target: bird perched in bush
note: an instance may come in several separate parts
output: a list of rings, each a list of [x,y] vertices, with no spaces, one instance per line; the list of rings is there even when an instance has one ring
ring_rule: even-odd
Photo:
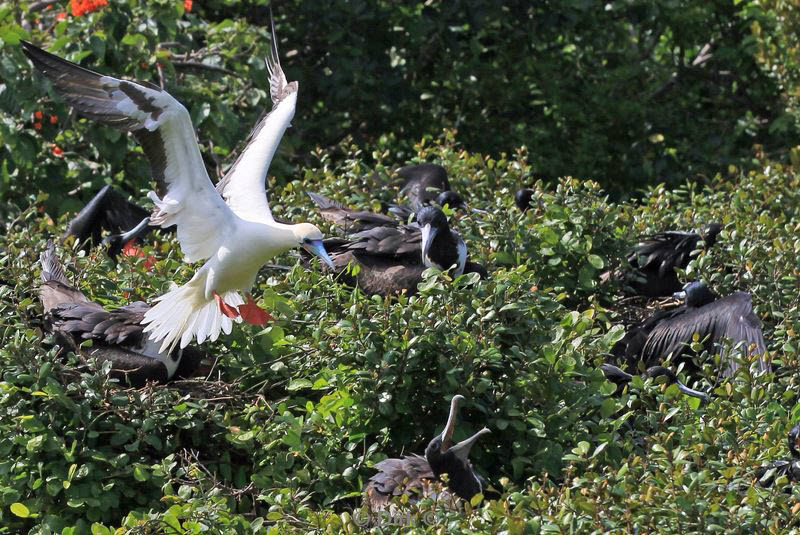
[[[791,455],[791,460],[784,460],[776,461],[766,466],[757,469],[756,474],[760,485],[764,487],[771,487],[778,478],[785,476],[792,483],[800,481],[800,424],[797,424],[789,433],[787,438],[789,450]]]
[[[688,357],[695,334],[699,337],[704,349],[710,352],[721,351],[724,362],[722,376],[729,377],[734,375],[739,366],[736,355],[757,359],[755,366],[759,372],[770,371],[770,365],[766,358],[766,346],[760,326],[760,322],[753,309],[751,294],[744,292],[738,292],[719,299],[709,288],[705,282],[697,281],[687,284],[684,291],[677,293],[676,297],[685,299],[685,304],[672,309],[661,310],[629,330],[613,351],[616,355],[625,357],[630,368],[635,369],[640,360],[648,367],[658,364],[670,354],[675,359],[683,358],[691,368],[697,367]],[[723,343],[728,339],[732,345],[729,349]]]
[[[204,356],[199,350],[189,347],[175,349],[169,352],[159,351],[158,344],[146,338],[142,321],[149,307],[146,303],[138,301],[114,310],[108,310],[99,304],[88,300],[84,294],[70,283],[55,253],[55,247],[51,242],[40,257],[42,282],[39,292],[44,311],[44,322],[47,329],[53,333],[61,346],[72,350],[77,354],[83,354],[112,362],[111,375],[134,386],[141,386],[148,381],[164,382],[175,377],[190,377]],[[90,339],[94,344],[84,351],[79,344]]]
[[[488,274],[483,266],[467,261],[467,246],[459,233],[451,229],[443,212],[435,206],[424,206],[416,213],[416,221],[405,225],[391,217],[366,211],[355,211],[316,193],[308,193],[324,218],[335,223],[346,231],[347,237],[343,238],[329,238],[323,243],[329,252],[336,271],[347,284],[357,286],[370,294],[387,295],[404,291],[414,293],[425,269],[435,267],[444,271],[455,265],[454,275],[476,272],[486,279]],[[356,275],[347,272],[348,265],[357,266]],[[358,232],[347,232],[356,228]]]
[[[708,249],[714,245],[722,229],[720,224],[714,223],[706,226],[702,233],[673,231],[660,232],[642,239],[627,256],[628,266],[613,275],[622,280],[624,289],[630,293],[647,297],[665,297],[681,290],[682,285],[675,270],[686,268],[691,259],[692,252],[702,243],[703,248]],[[608,273],[603,276],[607,278],[612,274]]]
[[[486,427],[459,443],[454,443],[452,439],[460,405],[466,400],[463,396],[457,395],[452,398],[447,422],[442,433],[433,438],[426,448],[424,457],[413,454],[401,458],[390,458],[376,464],[375,469],[379,471],[370,478],[365,488],[365,504],[370,512],[381,511],[388,506],[392,498],[406,494],[414,494],[420,497],[432,497],[451,506],[455,504],[455,497],[468,501],[475,495],[483,492],[484,486],[482,480],[474,471],[467,457],[478,438],[490,432]],[[447,483],[443,485],[441,477],[447,474]]]

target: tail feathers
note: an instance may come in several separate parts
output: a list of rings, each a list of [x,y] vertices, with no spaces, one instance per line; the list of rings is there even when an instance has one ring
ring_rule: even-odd
[[[40,261],[42,268],[41,276],[43,282],[55,281],[68,286],[72,286],[66,276],[63,268],[55,252],[55,246],[52,241],[48,241],[46,250],[40,254]]]
[[[182,349],[187,346],[193,338],[197,337],[197,343],[202,343],[207,340],[215,341],[221,333],[230,334],[232,327],[232,319],[222,314],[215,300],[206,301],[202,289],[190,283],[172,290],[157,299],[157,304],[148,310],[142,323],[147,325],[143,331],[151,333],[150,338],[153,342],[162,341],[159,351],[170,353],[179,344]],[[224,302],[234,307],[244,304],[242,297],[235,290],[222,295]],[[240,323],[241,317],[234,320]]]

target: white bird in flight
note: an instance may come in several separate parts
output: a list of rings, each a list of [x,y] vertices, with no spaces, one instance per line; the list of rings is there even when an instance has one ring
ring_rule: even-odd
[[[215,189],[205,169],[190,117],[185,107],[164,90],[150,83],[128,81],[97,73],[57,57],[23,41],[23,52],[52,83],[59,94],[78,111],[89,118],[132,132],[143,148],[157,182],[166,184],[166,193],[160,198],[152,191],[148,195],[155,205],[149,224],[165,227],[177,224],[177,235],[186,263],[206,260],[189,282],[158,297],[142,322],[152,341],[162,341],[161,351],[172,350],[178,343],[182,349],[196,336],[198,343],[216,340],[221,332],[230,334],[233,320],[263,325],[271,318],[246,292],[247,304],[238,292],[252,288],[260,268],[273,257],[299,245],[334,267],[322,243],[323,235],[317,227],[309,223],[287,224],[276,222],[271,214],[265,190],[266,173],[279,143],[295,112],[298,87],[297,81],[288,83],[279,63],[273,24],[272,31],[272,56],[267,63],[270,74],[270,90],[273,106],[261,119],[250,134],[246,147]]]

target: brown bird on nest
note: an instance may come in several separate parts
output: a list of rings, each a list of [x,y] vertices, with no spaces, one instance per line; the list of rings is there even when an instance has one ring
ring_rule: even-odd
[[[143,333],[144,327],[141,322],[150,306],[143,302],[138,301],[114,310],[108,310],[99,304],[91,301],[78,289],[70,283],[55,253],[55,246],[49,242],[47,249],[41,254],[42,282],[39,292],[44,311],[44,321],[46,329],[54,334],[59,345],[76,353],[111,361],[112,365],[111,376],[136,387],[142,386],[148,381],[165,382],[173,378],[190,377],[206,354],[196,349],[188,347],[170,352],[159,352],[158,343],[150,341]],[[80,347],[81,342],[92,339],[92,347],[85,350]]]

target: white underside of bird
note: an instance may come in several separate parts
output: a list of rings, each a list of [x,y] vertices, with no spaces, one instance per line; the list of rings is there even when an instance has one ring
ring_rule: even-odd
[[[238,291],[251,289],[261,268],[270,258],[301,245],[333,266],[322,244],[322,233],[309,223],[290,225],[275,222],[270,210],[265,187],[267,171],[281,139],[295,113],[298,82],[288,83],[280,66],[273,26],[272,56],[267,63],[273,107],[254,128],[242,153],[215,189],[206,171],[189,114],[185,108],[167,92],[154,85],[118,79],[91,71],[24,43],[25,53],[71,105],[90,118],[131,131],[141,144],[150,162],[154,177],[166,184],[166,192],[161,199],[153,191],[148,195],[156,206],[149,224],[165,227],[176,225],[178,239],[186,262],[205,261],[189,282],[158,297],[142,322],[152,342],[161,342],[160,352],[169,352],[178,345],[183,349],[194,337],[200,342],[217,339],[220,333],[231,333],[232,322],[267,316],[248,295],[247,304]]]

